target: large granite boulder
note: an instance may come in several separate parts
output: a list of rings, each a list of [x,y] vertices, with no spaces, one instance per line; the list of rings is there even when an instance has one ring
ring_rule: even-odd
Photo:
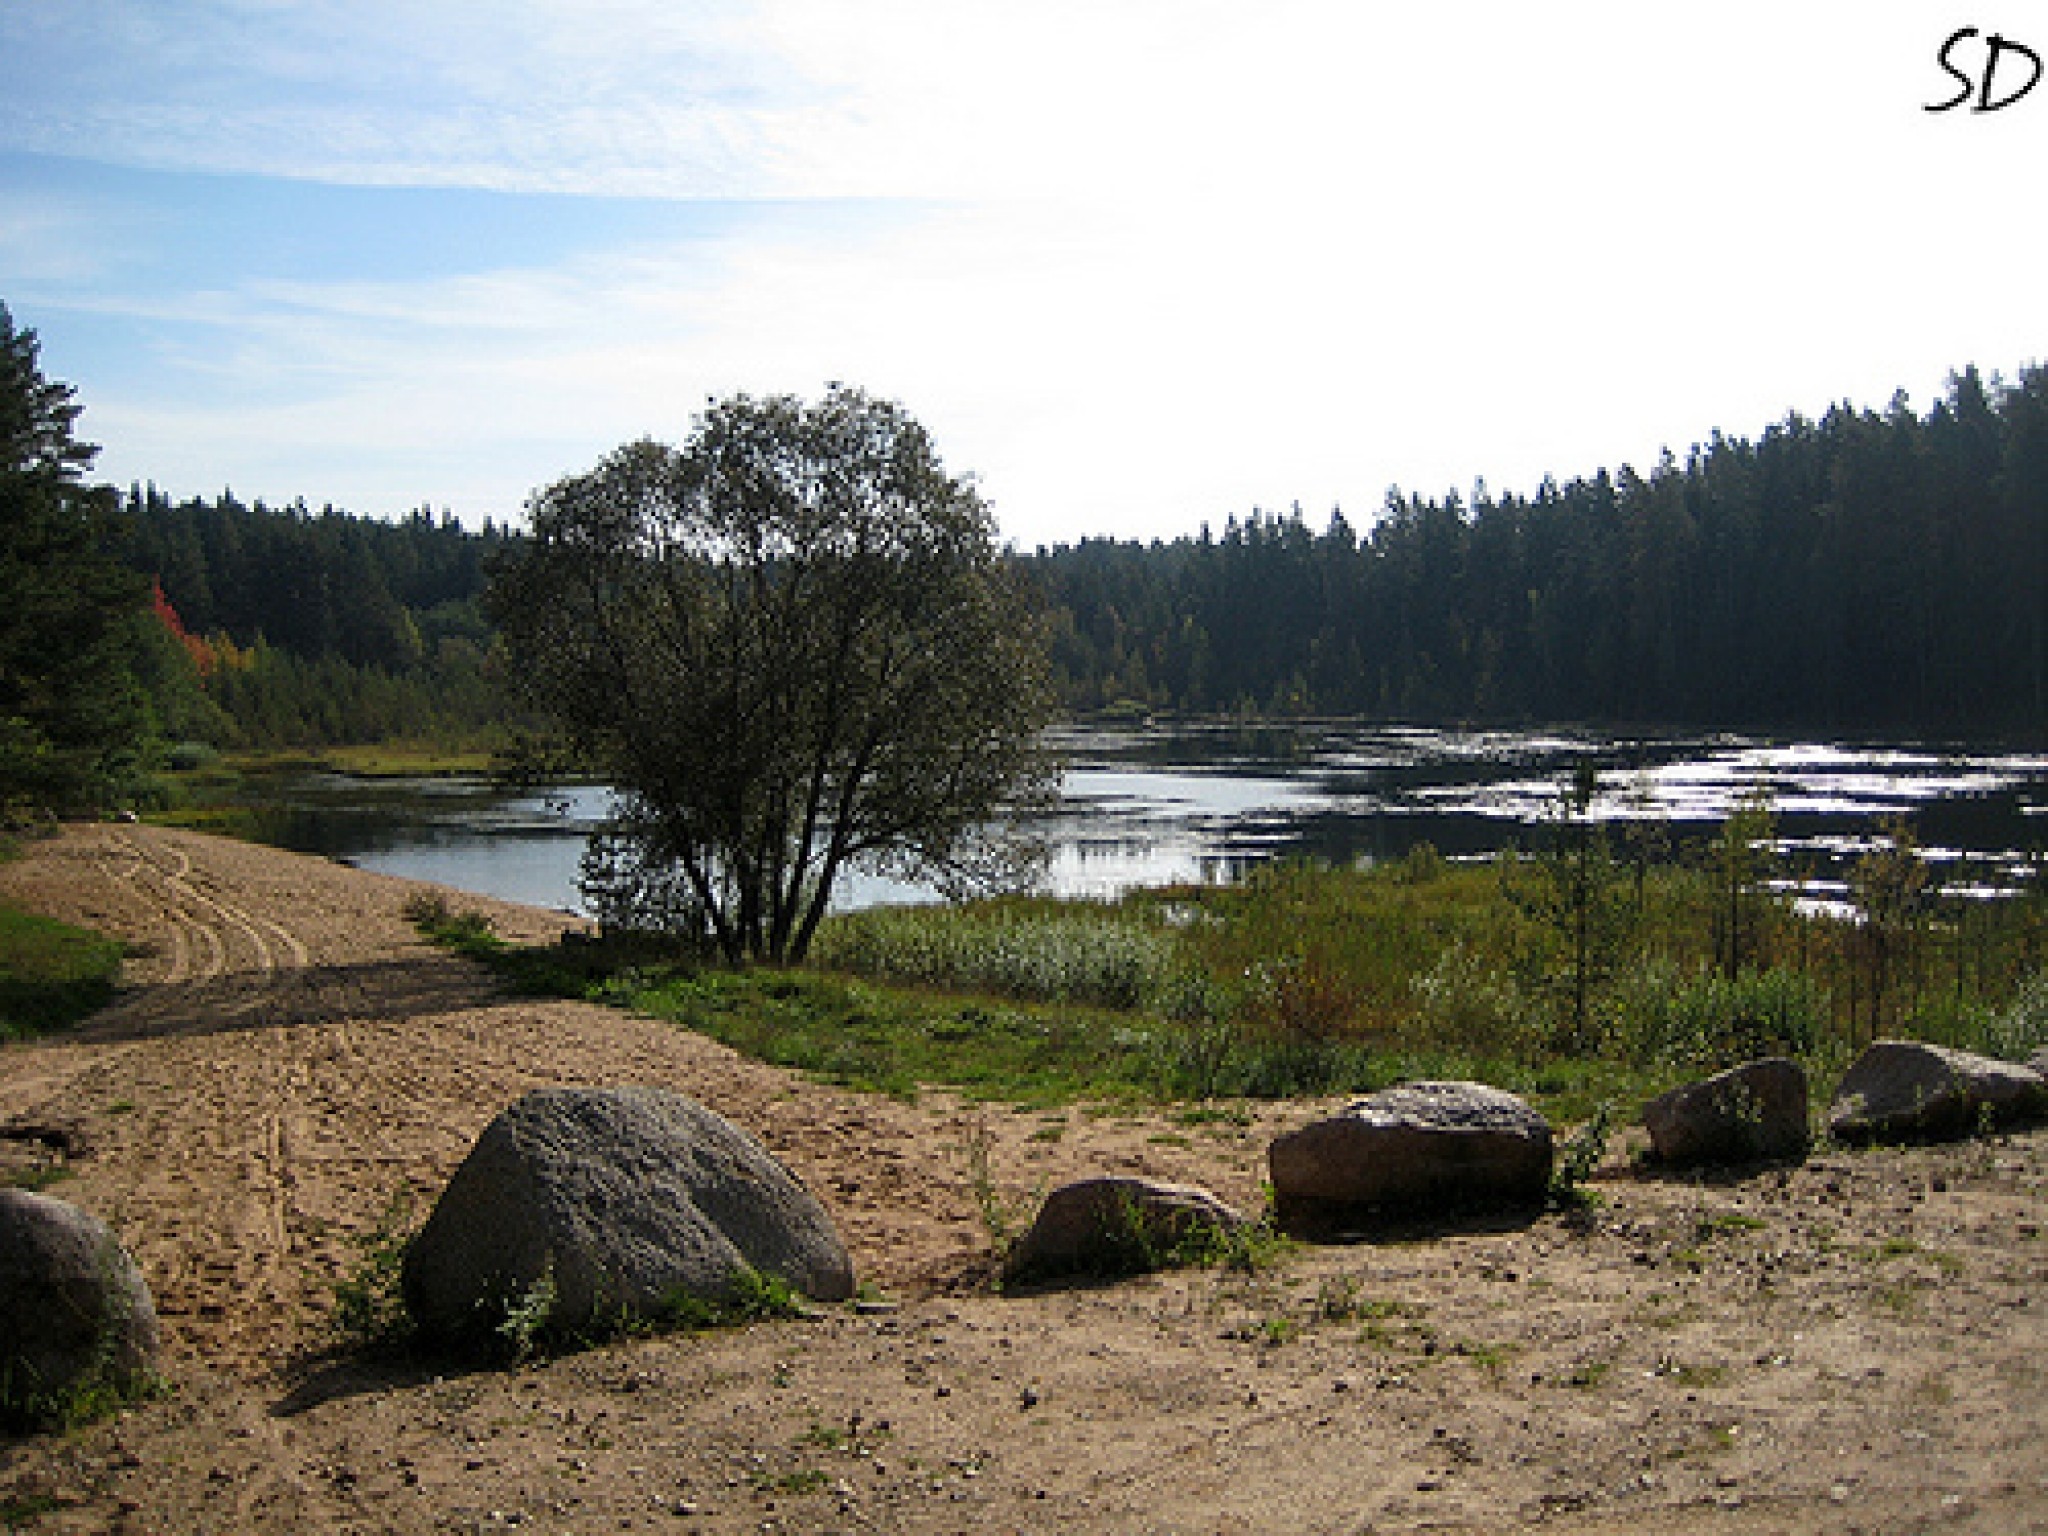
[[[1648,1103],[1642,1115],[1657,1160],[1674,1165],[1703,1165],[1802,1160],[1810,1143],[1808,1082],[1802,1066],[1788,1058],[1769,1058],[1737,1066],[1707,1079],[1675,1088]]]
[[[1968,1135],[1985,1123],[2002,1126],[2048,1115],[2048,1080],[2029,1067],[1940,1046],[1900,1040],[1882,1040],[1870,1045],[1843,1077],[1830,1107],[1829,1129],[1838,1140],[1854,1142],[1947,1138]]]
[[[1553,1132],[1548,1122],[1518,1096],[1485,1085],[1466,1082],[1416,1082],[1360,1098],[1338,1114],[1276,1139],[1268,1150],[1276,1223],[1293,1236],[1316,1237],[1361,1230],[1387,1217],[1422,1212],[1463,1212],[1541,1206],[1547,1196],[1553,1160]]]
[[[1141,1272],[1185,1261],[1203,1247],[1246,1225],[1243,1217],[1214,1194],[1198,1187],[1130,1177],[1098,1177],[1063,1185],[1047,1196],[1033,1223],[1009,1256],[1008,1268],[1013,1276],[1025,1277],[1075,1273],[1106,1274]]]
[[[129,1255],[102,1221],[68,1202],[17,1189],[0,1189],[0,1420],[27,1425],[63,1417],[66,1397],[107,1387],[124,1396],[149,1381],[159,1348],[158,1326],[150,1291]]]
[[[528,1094],[487,1126],[404,1256],[403,1291],[414,1322],[428,1338],[491,1350],[507,1337],[508,1324],[558,1337],[600,1332],[625,1321],[660,1318],[685,1297],[717,1302],[730,1297],[747,1272],[776,1277],[816,1300],[844,1299],[854,1291],[850,1259],[826,1209],[751,1136],[687,1097],[654,1088],[546,1089]]]

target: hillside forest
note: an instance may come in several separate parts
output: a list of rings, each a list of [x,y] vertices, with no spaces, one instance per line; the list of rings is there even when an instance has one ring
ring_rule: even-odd
[[[1072,709],[1230,712],[1488,723],[1576,721],[1600,725],[2039,739],[2048,721],[2048,366],[2006,382],[1965,368],[1924,415],[1897,396],[1884,412],[1838,406],[1816,420],[1795,414],[1753,439],[1715,433],[1680,460],[1669,453],[1646,474],[1625,466],[1516,494],[1389,495],[1373,517],[1256,512],[1166,543],[1097,538],[1021,554],[1053,612],[1058,683]],[[220,497],[178,503],[141,486],[126,495],[120,558],[156,586],[155,610],[190,658],[204,698],[174,722],[182,732],[225,746],[271,749],[406,738],[449,745],[488,745],[507,725],[490,681],[493,638],[478,601],[494,555],[518,535],[496,524],[477,532],[423,510],[395,522]]]

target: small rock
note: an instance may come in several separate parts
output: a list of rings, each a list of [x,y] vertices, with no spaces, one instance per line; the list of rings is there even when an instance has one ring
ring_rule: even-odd
[[[1134,1177],[1099,1177],[1069,1183],[1051,1192],[1011,1256],[1009,1268],[1017,1276],[1067,1273],[1118,1274],[1156,1269],[1178,1261],[1182,1253],[1208,1239],[1243,1228],[1244,1218],[1207,1189]]]

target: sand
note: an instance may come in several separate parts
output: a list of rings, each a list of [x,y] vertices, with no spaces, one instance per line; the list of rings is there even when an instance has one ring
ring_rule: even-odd
[[[913,1104],[821,1086],[663,1024],[604,1008],[510,996],[486,970],[420,943],[402,909],[425,886],[225,839],[132,825],[71,827],[0,870],[0,898],[117,935],[132,947],[119,1000],[73,1033],[0,1051],[0,1171],[62,1162],[48,1190],[105,1218],[142,1265],[163,1322],[168,1395],[77,1433],[0,1440],[0,1523],[38,1532],[839,1531],[2048,1532],[2048,1241],[2041,1236],[2048,1137],[2036,1132],[1934,1147],[1820,1152],[1802,1168],[1707,1180],[1647,1177],[1618,1145],[1592,1209],[1510,1226],[1447,1226],[1370,1244],[1298,1248],[1258,1274],[1191,1271],[1113,1283],[998,1293],[965,1148],[978,1137],[1011,1208],[1069,1177],[1125,1171],[1196,1183],[1256,1210],[1266,1142],[1329,1107],[1289,1103],[1191,1124],[1169,1112],[1021,1112],[930,1091]],[[485,1122],[530,1087],[653,1083],[690,1094],[755,1134],[827,1203],[852,1250],[866,1300],[742,1330],[641,1339],[514,1369],[465,1371],[336,1349],[332,1299],[398,1200],[420,1218]],[[514,939],[548,938],[571,918],[446,892]]]

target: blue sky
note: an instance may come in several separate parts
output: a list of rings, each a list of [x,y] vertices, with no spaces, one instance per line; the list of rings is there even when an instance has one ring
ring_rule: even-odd
[[[2048,15],[2035,3],[1613,3],[1116,0],[11,0],[0,8],[0,300],[42,337],[45,371],[77,385],[105,478],[396,515],[421,505],[511,519],[535,489],[643,433],[679,441],[706,400],[738,389],[813,394],[838,379],[902,401],[991,499],[1006,535],[1026,545],[1096,534],[1167,537],[1259,507],[1369,517],[1392,484],[1431,495],[1587,473],[1844,400],[1880,407],[1902,386],[1923,409],[1962,363],[2008,372],[2048,357],[2048,285],[2040,282],[2048,82],[2000,113],[1924,112],[1957,88],[1935,57],[1958,27],[2002,32],[2048,57]],[[1980,67],[1981,39],[1950,57]]]

